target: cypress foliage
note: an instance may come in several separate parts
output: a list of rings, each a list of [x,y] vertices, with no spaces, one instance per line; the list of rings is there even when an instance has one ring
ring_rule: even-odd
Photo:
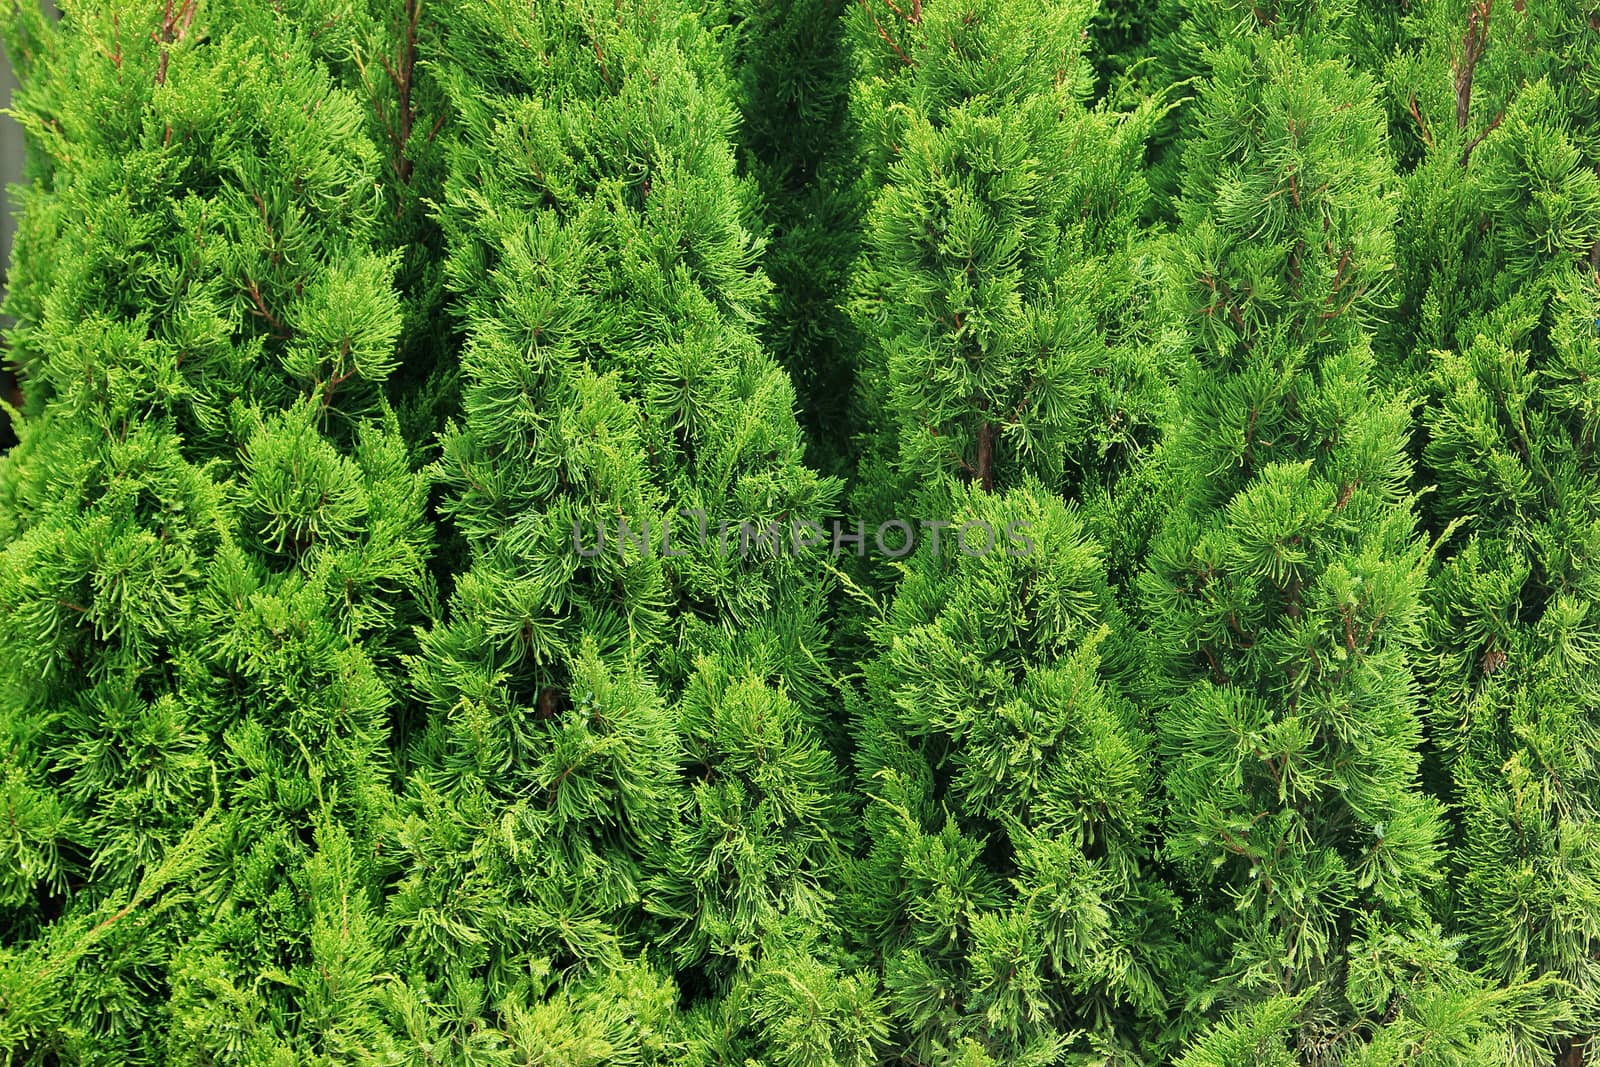
[[[1227,1063],[1257,1047],[1263,1062],[1411,1062],[1423,1046],[1441,1063],[1501,1062],[1516,1041],[1529,992],[1487,988],[1460,969],[1428,906],[1441,874],[1440,806],[1419,789],[1420,720],[1412,662],[1419,643],[1428,557],[1410,507],[1407,404],[1377,388],[1366,332],[1392,270],[1390,177],[1373,83],[1333,62],[1304,57],[1293,43],[1255,38],[1220,57],[1197,110],[1198,130],[1185,151],[1182,208],[1185,225],[1171,253],[1172,291],[1195,339],[1196,364],[1181,393],[1180,418],[1166,456],[1182,502],[1154,543],[1143,583],[1151,675],[1168,804],[1167,847],[1214,918],[1198,934],[1214,982],[1191,993],[1191,1013],[1217,1002],[1248,1007],[1188,1053],[1185,1063]]]
[[[1572,1030],[1558,1044],[1563,1062],[1573,1062],[1597,1028],[1594,959],[1599,904],[1593,843],[1592,624],[1597,510],[1592,377],[1600,299],[1592,251],[1600,240],[1600,182],[1595,176],[1588,99],[1574,99],[1571,74],[1587,75],[1589,40],[1524,13],[1502,12],[1510,28],[1487,24],[1479,11],[1474,75],[1454,98],[1439,92],[1418,118],[1437,134],[1415,180],[1414,212],[1447,204],[1473,233],[1473,241],[1426,233],[1417,218],[1408,266],[1419,291],[1415,364],[1427,394],[1425,472],[1438,488],[1431,503],[1435,523],[1460,530],[1432,591],[1430,685],[1433,731],[1455,806],[1460,844],[1453,854],[1457,925],[1474,955],[1490,973],[1505,978],[1527,971],[1565,979],[1574,991]],[[1566,44],[1566,51],[1522,54],[1528,38]],[[1569,66],[1560,84],[1544,76],[1557,61]],[[1463,124],[1453,127],[1445,107],[1460,101]]]
[[[1422,378],[1430,349],[1469,347],[1486,316],[1504,313],[1542,318],[1549,290],[1542,277],[1565,270],[1576,253],[1587,256],[1591,268],[1600,268],[1600,246],[1593,231],[1594,204],[1600,193],[1595,171],[1600,162],[1593,86],[1600,70],[1600,31],[1593,30],[1594,13],[1577,4],[1515,9],[1430,3],[1419,5],[1410,23],[1418,44],[1387,64],[1387,79],[1397,107],[1408,113],[1408,138],[1423,155],[1408,179],[1397,229],[1401,298],[1388,345],[1411,355],[1411,369]]]
[[[1082,53],[1091,6],[994,3],[863,4],[851,14],[858,71],[852,104],[874,186],[851,308],[867,341],[864,405],[881,428],[862,460],[858,494],[872,519],[937,520],[904,568],[888,609],[869,626],[874,644],[852,715],[870,851],[855,877],[852,925],[881,962],[896,1046],[913,1063],[1136,1063],[1138,1039],[1155,1034],[1165,1002],[1160,973],[1173,964],[1175,902],[1149,870],[1150,805],[1145,730],[1122,689],[1114,629],[1124,626],[1109,592],[1102,555],[1079,516],[1051,497],[1056,486],[1106,477],[1140,447],[1161,390],[1143,344],[1145,286],[1136,226],[1145,192],[1138,168],[1153,106],[1127,117],[1083,106],[1092,74]]]
[[[424,60],[436,50],[437,21],[427,0],[371,0],[339,10],[336,20],[318,25],[312,40],[345,86],[366,102],[368,128],[384,162],[379,176],[386,206],[380,217],[380,243],[399,252],[396,286],[402,297],[403,322],[396,368],[389,389],[404,436],[418,464],[435,457],[439,432],[460,407],[457,323],[446,312],[443,237],[430,206],[441,199],[446,170],[440,135],[452,116],[437,78]],[[440,545],[433,570],[445,581],[464,565],[460,546],[451,541]]]
[[[151,1063],[338,1062],[369,1038],[360,989],[373,972],[374,855],[390,802],[391,736],[406,629],[428,605],[423,490],[383,396],[402,316],[391,282],[397,260],[378,245],[377,151],[364,130],[359,104],[310,53],[307,37],[331,12],[310,4],[291,16],[260,5],[219,3],[205,7],[74,4],[59,27],[26,10],[12,13],[8,33],[28,76],[18,107],[34,152],[7,307],[18,323],[8,339],[28,382],[21,442],[0,463],[4,549],[0,556],[0,688],[5,704],[6,862],[0,868],[0,1046],[17,1062]]]
[[[447,488],[447,512],[471,549],[471,567],[458,576],[447,621],[426,633],[413,675],[432,713],[397,835],[407,868],[390,905],[404,929],[405,1027],[431,1047],[457,1042],[537,1058],[554,1032],[575,1043],[622,975],[638,990],[610,1011],[650,1011],[648,1026],[618,1014],[601,1058],[657,1061],[689,1051],[738,1059],[767,1047],[778,1063],[868,1062],[876,1036],[873,981],[838,975],[828,874],[851,837],[851,813],[819,718],[828,676],[819,569],[778,542],[747,546],[741,532],[825,514],[837,487],[804,467],[792,386],[755,340],[769,284],[755,267],[761,246],[744,226],[753,189],[734,175],[732,90],[718,48],[691,14],[671,1],[600,5],[577,0],[521,8],[480,0],[443,12],[439,77],[457,114],[444,147],[450,168],[440,215],[449,254],[445,271],[466,336],[462,359],[464,420],[446,433],[436,473]],[[648,529],[645,545],[618,534]]]
[[[59,24],[26,1],[0,13],[31,151],[5,308],[16,439],[0,453],[0,1058],[15,1064],[579,1064],[1578,1067],[1600,1034],[1596,600],[1600,598],[1600,13],[1595,0],[1107,0],[716,0],[281,0],[71,0]]]
[[[1436,353],[1425,462],[1439,484],[1439,510],[1464,519],[1464,535],[1439,577],[1433,593],[1433,722],[1452,778],[1462,834],[1452,859],[1459,876],[1455,915],[1473,953],[1491,973],[1509,980],[1528,970],[1565,979],[1577,993],[1575,1024],[1580,1036],[1596,1032],[1595,951],[1600,901],[1594,825],[1594,607],[1597,591],[1591,562],[1600,532],[1600,474],[1595,465],[1592,375],[1600,294],[1588,272],[1571,271],[1553,299],[1548,345],[1535,345],[1513,325],[1500,334],[1484,331],[1465,351]]]
[[[741,223],[749,195],[725,164],[732,113],[718,57],[694,20],[672,9],[648,7],[597,23],[588,9],[560,7],[519,18],[492,4],[455,11],[447,24],[448,88],[460,116],[443,219],[451,249],[447,269],[469,337],[463,357],[466,421],[443,441],[442,474],[456,489],[448,510],[477,555],[514,528],[515,554],[537,560],[531,587],[515,600],[585,624],[562,632],[476,614],[449,638],[510,642],[532,668],[576,648],[578,632],[592,631],[604,654],[631,646],[667,655],[666,679],[680,685],[694,667],[689,649],[740,648],[813,704],[822,692],[814,568],[718,550],[724,522],[736,546],[741,522],[763,531],[776,519],[823,513],[836,487],[802,466],[791,386],[755,344],[752,328],[769,284],[753,266],[760,248]],[[652,532],[647,552],[619,553],[618,518]],[[669,516],[678,519],[671,551],[689,553],[673,565],[660,550],[661,528]],[[603,33],[619,33],[621,72],[606,59]],[[521,678],[530,697],[544,687],[538,677]],[[548,53],[521,54],[524,42],[542,42]],[[602,529],[611,538],[604,551],[592,552]],[[709,531],[704,545],[697,535],[700,512]]]
[[[992,492],[1036,478],[1053,487],[1119,466],[1146,441],[1164,391],[1143,314],[1152,290],[1135,227],[1147,193],[1140,170],[1144,137],[1158,112],[1152,104],[1128,117],[1082,106],[1093,76],[1084,54],[1089,4],[923,4],[907,10],[875,2],[851,11],[858,71],[851,104],[872,186],[881,186],[867,211],[865,245],[853,286],[852,312],[865,338],[862,410],[879,430],[862,441],[857,507],[870,518],[916,503],[936,508],[944,483],[953,477]]]
[[[1148,179],[1156,194],[1156,204],[1162,217],[1176,222],[1181,215],[1179,185],[1183,176],[1183,151],[1192,138],[1197,96],[1219,62],[1243,40],[1259,38],[1291,42],[1303,55],[1342,60],[1355,69],[1369,71],[1382,64],[1409,35],[1402,13],[1408,7],[1375,0],[1158,0],[1151,21],[1151,61],[1134,73],[1138,88],[1146,92],[1167,92],[1177,97],[1173,111],[1154,133]]]
[[[873,844],[857,878],[856,923],[880,956],[895,1025],[895,1043],[915,1063],[1136,1063],[1140,1039],[1158,1049],[1167,978],[1182,956],[1173,935],[1178,909],[1148,860],[1154,810],[1145,732],[1105,653],[1112,630],[1125,624],[1111,601],[1101,554],[1076,515],[1035,486],[992,495],[973,487],[961,491],[946,549],[919,548],[875,633],[879,653],[867,666],[858,724],[860,789],[869,799],[865,829]],[[979,552],[984,524],[997,535],[992,551]]]
[[[1592,835],[1589,715],[1594,669],[1588,662],[1594,585],[1587,572],[1596,530],[1592,387],[1600,213],[1593,120],[1596,34],[1582,4],[1539,9],[1427,4],[1415,11],[1419,47],[1389,65],[1391,90],[1406,100],[1424,156],[1408,183],[1400,230],[1405,298],[1394,337],[1413,346],[1409,369],[1426,397],[1422,475],[1438,489],[1429,497],[1429,518],[1438,530],[1456,531],[1431,593],[1427,685],[1441,789],[1452,797],[1458,845],[1451,852],[1454,925],[1486,972],[1506,982],[1527,971],[1570,982],[1574,1009],[1564,1037],[1529,1041],[1529,1061],[1579,1063],[1586,1040],[1597,1028],[1593,963],[1597,910]]]

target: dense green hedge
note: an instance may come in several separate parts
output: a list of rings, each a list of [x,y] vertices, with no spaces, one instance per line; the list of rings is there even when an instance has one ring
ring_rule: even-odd
[[[1600,17],[1595,0],[1495,1],[683,0],[75,0],[57,18],[16,0],[3,17],[30,151],[5,304],[14,444],[0,458],[0,1048],[8,1065],[501,1065],[1577,1067],[1600,1030]]]

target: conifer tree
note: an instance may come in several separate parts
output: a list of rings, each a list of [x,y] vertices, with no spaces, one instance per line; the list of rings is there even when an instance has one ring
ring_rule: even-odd
[[[30,151],[6,306],[6,414],[17,435],[0,453],[0,1059],[27,1065],[1070,1064],[1099,1067],[1577,1067],[1600,1036],[1599,650],[1600,646],[1600,0],[851,0],[280,0],[65,0],[61,22],[22,0],[0,12]],[[826,528],[846,494],[822,472],[849,474],[860,547]]]
[[[8,339],[28,385],[19,443],[0,465],[0,691],[4,699],[6,822],[0,880],[0,1018],[8,1060],[99,1063],[336,1062],[368,1040],[373,1021],[360,991],[376,967],[374,857],[390,807],[391,734],[407,628],[428,608],[423,490],[383,395],[400,324],[393,257],[378,244],[377,150],[366,135],[358,100],[339,87],[305,42],[333,9],[310,3],[291,13],[222,1],[204,6],[72,4],[59,27],[29,7],[10,13],[6,32],[28,81],[17,103],[33,153],[7,307],[18,323]]]
[[[1036,478],[1053,486],[1119,467],[1147,441],[1164,392],[1159,345],[1143,333],[1153,285],[1136,227],[1147,192],[1140,170],[1144,137],[1159,110],[1152,103],[1127,116],[1083,106],[1093,78],[1083,50],[1092,4],[921,4],[908,8],[874,1],[851,11],[857,72],[851,105],[871,186],[880,186],[867,212],[865,244],[853,285],[852,311],[867,343],[862,362],[863,414],[879,428],[863,436],[857,508],[870,519],[917,502],[936,508],[946,480],[960,479],[992,492]]]
[[[610,974],[626,975],[650,1006],[682,1000],[688,1011],[651,1025],[672,1045],[739,1060],[766,1050],[778,1063],[869,1062],[877,1030],[873,980],[839,973],[829,874],[851,838],[851,815],[819,715],[828,694],[821,568],[787,548],[789,522],[826,515],[836,487],[804,467],[792,385],[756,340],[768,288],[748,224],[754,189],[735,175],[732,92],[725,53],[688,10],[669,0],[612,5],[573,0],[527,7],[477,0],[444,11],[435,68],[456,114],[444,136],[448,175],[440,216],[447,246],[446,278],[467,339],[462,354],[464,420],[446,433],[436,470],[472,564],[457,577],[447,622],[427,631],[412,674],[432,713],[396,836],[407,866],[391,905],[403,934],[405,1026],[433,1043],[472,1042],[527,1057],[540,1051],[518,1020],[539,1017],[581,1034],[584,1011],[631,1012]],[[631,1040],[629,1056],[668,1055]],[[779,524],[784,540],[750,538]]]
[[[1600,264],[1600,189],[1594,138],[1595,49],[1600,46],[1590,7],[1428,3],[1413,14],[1419,45],[1389,65],[1390,90],[1408,107],[1422,159],[1408,180],[1398,233],[1403,296],[1392,343],[1410,351],[1409,373],[1426,397],[1421,477],[1432,487],[1426,517],[1447,540],[1447,557],[1430,591],[1429,656],[1424,673],[1441,789],[1451,796],[1458,846],[1451,851],[1452,915],[1472,960],[1503,982],[1526,972],[1566,980],[1574,1001],[1564,1036],[1532,1035],[1530,1059],[1576,1063],[1597,1026],[1593,961],[1597,910],[1589,727],[1592,580],[1586,576],[1596,520],[1591,374],[1597,321],[1594,267]]]
[[[1529,970],[1566,980],[1576,992],[1576,1045],[1598,1030],[1596,946],[1600,938],[1600,854],[1595,835],[1596,787],[1594,724],[1597,587],[1593,559],[1600,542],[1600,472],[1594,453],[1595,321],[1600,315],[1600,290],[1589,271],[1570,270],[1553,297],[1546,342],[1529,335],[1527,322],[1501,318],[1463,351],[1435,354],[1425,462],[1438,483],[1439,511],[1464,521],[1463,535],[1433,590],[1432,720],[1451,778],[1462,830],[1451,863],[1458,875],[1455,914],[1474,956],[1493,974],[1508,981]]]
[[[433,457],[446,418],[459,413],[457,326],[446,312],[442,234],[429,206],[441,198],[445,166],[439,135],[452,116],[437,80],[424,60],[436,49],[437,20],[428,0],[370,0],[340,8],[309,37],[315,50],[345,86],[365,103],[368,129],[383,159],[379,175],[386,206],[379,216],[381,246],[396,249],[400,258],[395,281],[402,298],[403,317],[396,368],[388,388],[403,434],[417,462]],[[446,543],[436,557],[434,571],[447,577],[461,562],[456,545]]]
[[[1373,82],[1333,61],[1302,56],[1293,42],[1255,37],[1219,57],[1196,110],[1196,134],[1185,148],[1179,232],[1170,259],[1177,313],[1189,324],[1196,358],[1165,455],[1180,504],[1153,544],[1143,585],[1150,695],[1155,702],[1168,808],[1167,848],[1214,919],[1196,927],[1211,984],[1190,991],[1188,1026],[1216,1003],[1245,1011],[1188,1052],[1186,1064],[1234,1062],[1246,1047],[1275,1049],[1262,1062],[1409,1062],[1424,1045],[1442,1063],[1482,1063],[1486,1051],[1514,1044],[1526,989],[1489,990],[1460,967],[1428,908],[1440,878],[1441,812],[1419,786],[1420,720],[1412,662],[1419,644],[1428,557],[1411,509],[1407,404],[1379,387],[1367,334],[1392,270],[1393,182]]]
[[[1417,4],[1408,25],[1417,43],[1387,64],[1386,77],[1395,106],[1409,115],[1405,132],[1421,158],[1407,180],[1397,228],[1400,302],[1385,344],[1409,355],[1414,375],[1425,378],[1430,349],[1470,347],[1483,320],[1509,302],[1523,305],[1519,313],[1541,317],[1550,296],[1546,276],[1563,272],[1574,252],[1586,255],[1592,268],[1600,268],[1600,245],[1592,231],[1593,206],[1600,193],[1600,140],[1595,88],[1600,79],[1600,16],[1590,4],[1516,5],[1430,3]]]
[[[880,651],[867,666],[857,726],[859,769],[872,848],[856,879],[856,924],[879,953],[898,1046],[913,1063],[1136,1063],[1140,1041],[1160,1049],[1168,976],[1182,958],[1173,936],[1177,906],[1148,860],[1153,814],[1145,731],[1106,653],[1110,632],[1123,624],[1106,585],[1103,559],[1077,516],[1039,487],[1020,486],[1002,495],[964,488],[942,553],[925,544],[913,557],[892,603],[875,630]]]
[[[1156,209],[1162,217],[1178,221],[1184,147],[1191,140],[1199,91],[1222,58],[1244,40],[1259,38],[1291,42],[1303,55],[1342,60],[1358,71],[1375,72],[1407,35],[1401,14],[1405,6],[1374,0],[1157,0],[1151,20],[1151,61],[1135,73],[1144,92],[1167,92],[1175,95],[1174,107],[1152,136],[1149,181],[1155,193]]]
[[[1591,728],[1594,582],[1591,565],[1600,517],[1594,443],[1593,371],[1600,292],[1590,254],[1600,236],[1600,187],[1565,93],[1544,78],[1508,87],[1486,78],[1471,94],[1480,103],[1496,94],[1510,102],[1481,128],[1476,102],[1463,128],[1439,135],[1413,181],[1415,212],[1448,205],[1475,234],[1475,240],[1426,235],[1416,219],[1408,269],[1422,296],[1415,325],[1417,378],[1426,390],[1424,474],[1437,489],[1431,498],[1431,520],[1456,534],[1431,596],[1429,685],[1432,723],[1443,774],[1454,799],[1461,843],[1451,855],[1457,924],[1476,960],[1504,981],[1528,971],[1566,980],[1575,992],[1573,1031],[1562,1042],[1562,1062],[1571,1062],[1597,1028],[1594,961],[1600,906],[1592,825],[1595,799]],[[1507,41],[1488,39],[1479,60],[1487,75],[1492,49],[1511,50]],[[1503,62],[1517,75],[1528,57]]]
[[[1388,64],[1388,79],[1401,107],[1411,113],[1414,134],[1432,151],[1452,147],[1464,167],[1471,153],[1466,146],[1479,144],[1508,117],[1508,110],[1522,91],[1542,81],[1547,81],[1570,125],[1570,135],[1584,156],[1593,162],[1600,151],[1598,88],[1600,84],[1600,9],[1590,0],[1568,0],[1540,5],[1473,0],[1423,0],[1407,7],[1404,36],[1409,46]]]
[[[879,959],[892,1020],[891,1043],[908,1063],[1135,1063],[1140,1038],[1158,1036],[1165,1002],[1160,973],[1172,966],[1175,903],[1148,866],[1151,824],[1144,729],[1122,688],[1121,620],[1106,583],[1105,563],[1083,520],[1052,496],[1058,487],[1108,480],[1144,442],[1161,390],[1159,365],[1138,305],[1148,297],[1136,227],[1145,191],[1138,168],[1153,106],[1130,117],[1084,107],[1091,76],[1083,49],[1091,5],[863,4],[851,14],[858,73],[851,105],[874,186],[852,309],[867,341],[864,405],[881,427],[862,460],[859,498],[872,519],[934,520],[905,564],[888,609],[868,626],[874,642],[852,713],[869,851],[853,880],[851,924]]]

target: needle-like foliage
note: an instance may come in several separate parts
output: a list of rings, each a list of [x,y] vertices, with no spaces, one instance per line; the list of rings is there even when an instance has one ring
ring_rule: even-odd
[[[1583,1067],[1600,1047],[1600,571],[1600,0],[62,0],[0,9],[29,151],[4,299],[9,440],[0,453],[0,1062],[144,1067]]]
[[[408,702],[400,680],[409,627],[430,606],[424,492],[384,396],[402,322],[393,255],[379,241],[378,157],[358,102],[307,49],[307,35],[329,12],[287,14],[249,3],[142,7],[71,4],[61,25],[18,12],[10,30],[29,82],[17,105],[34,153],[7,310],[17,319],[8,341],[28,384],[20,444],[0,462],[5,550],[0,555],[0,692],[3,696],[5,823],[0,846],[0,1045],[14,1063],[336,1062],[367,1040],[375,963],[373,859],[393,800],[391,738]]]

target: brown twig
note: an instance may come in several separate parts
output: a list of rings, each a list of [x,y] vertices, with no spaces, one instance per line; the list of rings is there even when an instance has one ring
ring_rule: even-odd
[[[322,406],[324,410],[332,406],[334,392],[346,381],[356,373],[357,368],[352,366],[347,369],[333,373],[324,385],[322,392]],[[349,357],[351,344],[347,336],[342,344],[339,362],[341,366]]]
[[[397,97],[393,116],[376,87],[371,84],[363,66],[361,77],[380,125],[394,151],[388,165],[402,186],[409,186],[414,167],[409,151],[418,115],[414,94],[418,31],[420,24],[422,0],[406,0],[396,20],[396,50],[393,58],[380,54],[377,59]],[[427,136],[427,143],[431,143],[446,118],[442,112]],[[396,215],[404,211],[404,202],[403,198],[396,203]]]
[[[1430,130],[1420,114],[1414,93],[1409,99],[1409,111],[1419,129],[1424,142],[1429,148],[1433,147],[1434,141]]]
[[[1503,111],[1490,122],[1488,126],[1475,137],[1464,147],[1460,162],[1463,167],[1467,165],[1472,151],[1491,133],[1499,126],[1505,116]]]
[[[1475,69],[1485,50],[1493,0],[1476,0],[1469,12],[1467,28],[1461,41],[1462,53],[1453,65],[1454,73],[1456,105],[1456,120],[1458,130],[1466,130],[1469,121],[1471,99]]]
[[[403,184],[409,184],[413,166],[407,152],[417,113],[412,99],[416,58],[416,38],[420,18],[421,0],[406,0],[403,18],[405,23],[395,64],[391,67],[386,61],[384,65],[399,97],[397,119],[399,127],[395,168],[397,176]]]
[[[170,54],[170,45],[184,41],[186,37],[196,11],[196,0],[184,0],[175,12],[173,0],[166,0],[162,24],[159,30],[152,32],[151,36],[161,47],[155,84],[160,87],[166,83]]]
[[[877,31],[882,40],[887,43],[904,64],[911,66],[915,65],[913,61],[890,35],[875,14],[871,14],[872,20]],[[913,18],[905,20],[914,24],[920,22],[921,14],[920,1],[913,5]],[[869,10],[869,0],[860,0],[863,10]],[[899,9],[892,2],[887,5],[899,15]]]
[[[591,20],[589,24],[592,48],[596,61],[603,79],[610,90],[615,88],[606,63],[605,57],[600,45],[597,26]]]
[[[111,60],[118,73],[118,79],[120,83],[123,63],[122,50],[120,39],[120,14],[113,12],[113,36],[114,50],[107,49],[102,45],[98,47],[101,53]]]
[[[993,424],[986,418],[980,425],[978,433],[978,450],[976,474],[984,493],[992,493],[994,489],[993,458]]]
[[[282,339],[287,339],[290,335],[290,331],[267,307],[262,297],[257,283],[251,279],[248,283],[245,291],[250,295],[255,305],[253,313],[267,322]]]
[[[1229,684],[1230,679],[1222,670],[1218,661],[1209,647],[1202,646],[1201,650],[1209,663],[1214,684],[1221,686]]]

